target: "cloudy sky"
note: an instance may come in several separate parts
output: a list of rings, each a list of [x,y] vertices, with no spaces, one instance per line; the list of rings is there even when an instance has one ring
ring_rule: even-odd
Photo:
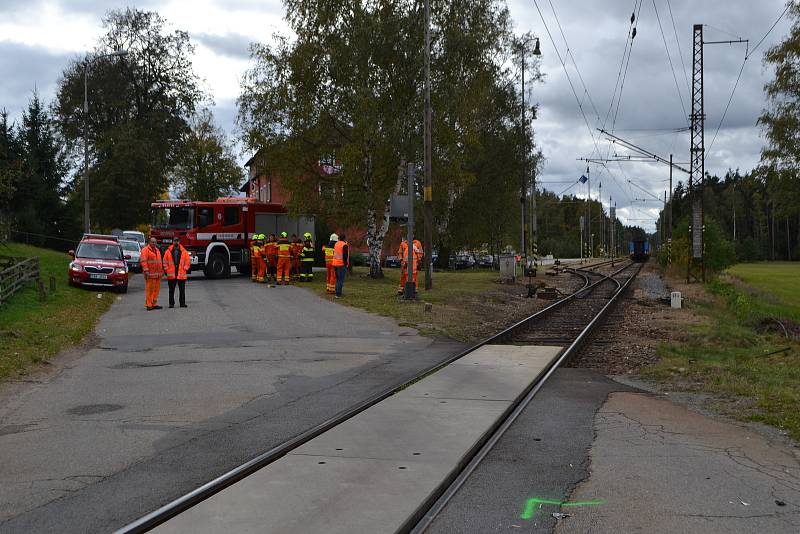
[[[539,12],[533,0],[508,0],[518,33],[529,31],[541,38],[543,82],[532,87],[529,95],[541,108],[534,124],[536,139],[547,160],[539,179],[547,189],[587,195],[586,185],[569,187],[587,168],[581,157],[602,158],[626,152],[611,145],[594,129],[604,125],[624,138],[667,158],[671,152],[679,163],[688,161],[689,133],[669,131],[687,126],[690,100],[692,24],[704,23],[705,40],[750,39],[750,51],[762,39],[784,9],[784,0],[603,0],[538,0]],[[60,73],[69,61],[90,51],[102,33],[100,22],[106,10],[131,6],[159,11],[175,28],[187,30],[196,45],[195,68],[213,99],[215,116],[227,132],[233,132],[240,77],[249,64],[248,43],[267,40],[274,32],[287,32],[280,0],[139,0],[117,1],[77,0],[0,0],[0,105],[16,120],[35,86],[46,101],[52,100]],[[784,18],[745,62],[745,45],[711,45],[705,46],[706,170],[721,175],[729,168],[749,170],[758,162],[762,141],[756,121],[765,104],[763,85],[773,74],[762,64],[763,52],[786,35],[790,22]],[[622,219],[652,230],[658,207],[652,196],[662,197],[667,188],[668,166],[644,163],[610,163],[605,166],[591,164],[592,197],[597,197],[600,183],[606,207],[611,195]],[[636,29],[619,107],[611,104],[625,47],[633,8],[637,9]],[[712,146],[717,128],[743,63],[744,67],[731,106]],[[577,100],[571,89],[567,72],[577,92]],[[685,179],[681,173],[675,173],[675,181]]]

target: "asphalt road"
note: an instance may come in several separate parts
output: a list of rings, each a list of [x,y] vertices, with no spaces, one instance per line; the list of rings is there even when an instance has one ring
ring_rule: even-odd
[[[128,294],[121,297],[97,325],[97,342],[83,353],[55,363],[57,370],[33,381],[5,384],[0,391],[0,532],[108,532],[127,523],[354,404],[461,349],[458,344],[424,338],[392,321],[335,304],[299,287],[268,288],[243,278],[214,281],[192,276],[187,285],[187,309],[166,309],[166,283],[162,287],[160,302],[165,309],[145,312],[142,277],[134,277]],[[117,298],[109,292],[102,298]]]

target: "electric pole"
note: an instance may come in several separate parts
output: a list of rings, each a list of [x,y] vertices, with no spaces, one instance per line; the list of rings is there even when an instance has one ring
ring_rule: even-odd
[[[433,217],[432,194],[432,131],[430,85],[430,59],[430,0],[425,0],[424,7],[425,25],[424,54],[424,177],[423,217],[424,221],[424,248],[425,290],[432,290],[432,231]]]

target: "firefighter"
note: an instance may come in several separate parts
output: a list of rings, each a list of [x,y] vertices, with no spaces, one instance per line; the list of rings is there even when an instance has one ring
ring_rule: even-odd
[[[163,267],[161,253],[157,245],[157,240],[153,237],[151,237],[148,245],[142,251],[140,257],[140,261],[145,282],[146,309],[150,311],[154,309],[163,309],[157,303],[158,296],[160,291],[161,278],[163,275]]]
[[[277,264],[277,239],[275,234],[270,234],[265,244],[264,254],[267,265],[267,281],[276,282]]]
[[[406,240],[403,240],[397,252],[398,255],[401,259],[401,272],[400,281],[397,294],[404,294],[404,290],[408,277],[408,245]],[[414,239],[412,242],[413,249],[412,254],[412,279],[416,288],[418,281],[418,263],[423,257],[422,245],[418,240]]]
[[[281,232],[280,238],[277,242],[277,284],[289,285],[292,260],[294,254],[293,249],[293,245],[289,242],[286,232]]]
[[[258,243],[259,247],[258,260],[258,267],[257,282],[262,283],[266,281],[265,277],[266,273],[266,266],[267,264],[266,259],[265,236],[264,234],[259,234],[259,239]]]
[[[335,272],[336,281],[335,284],[335,298],[341,298],[343,286],[347,268],[349,265],[349,247],[346,241],[346,237],[343,233],[336,242],[334,246],[333,265]]]
[[[174,308],[175,302],[174,296],[176,285],[179,290],[179,304],[181,308],[186,308],[185,293],[185,287],[187,275],[191,268],[191,261],[189,253],[180,243],[180,238],[176,235],[173,239],[173,243],[165,252],[163,256],[163,267],[168,280],[169,296],[169,308]]]
[[[335,285],[336,281],[335,270],[333,266],[334,246],[339,237],[334,233],[330,235],[329,242],[325,245],[323,245],[323,251],[325,258],[325,263],[327,272],[326,275],[326,292],[330,294],[335,294]]]
[[[256,257],[256,241],[259,234],[253,233],[250,240],[249,244],[250,254],[251,278],[251,282],[256,282],[257,278],[257,271],[258,267]]]
[[[291,280],[296,281],[299,279],[300,271],[300,254],[303,246],[302,241],[298,238],[296,234],[292,234],[290,241],[292,248],[293,254],[291,266]]]
[[[300,278],[301,282],[309,282],[313,281],[313,267],[315,251],[314,248],[311,233],[307,232],[302,236],[304,237],[303,246],[300,252]]]

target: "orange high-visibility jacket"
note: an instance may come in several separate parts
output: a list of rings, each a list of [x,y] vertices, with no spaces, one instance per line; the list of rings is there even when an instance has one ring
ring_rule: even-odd
[[[344,247],[348,245],[346,241],[338,240],[334,246],[333,265],[335,267],[340,267],[345,266],[344,257]],[[349,253],[348,258],[347,264],[349,265]]]
[[[285,238],[280,238],[277,243],[277,254],[278,258],[291,258],[294,254],[293,247],[291,243]]]
[[[272,264],[277,261],[276,257],[277,253],[277,241],[267,241],[265,245],[262,253],[267,261]]]
[[[191,267],[191,260],[188,251],[181,245],[179,245],[181,255],[177,273],[176,275],[175,266],[172,253],[175,246],[173,243],[165,252],[163,258],[163,267],[168,279],[171,280],[176,278],[179,280],[186,280],[188,272]]]
[[[157,279],[163,277],[163,267],[161,253],[157,247],[154,249],[148,244],[142,251],[140,255],[140,262],[144,278],[148,278]]]
[[[423,247],[420,241],[416,239],[412,240],[414,250],[413,251],[414,256],[417,261],[421,261],[424,256]]]
[[[326,266],[328,265],[332,265],[333,261],[334,253],[334,247],[327,245],[323,245],[323,251],[324,253]]]

